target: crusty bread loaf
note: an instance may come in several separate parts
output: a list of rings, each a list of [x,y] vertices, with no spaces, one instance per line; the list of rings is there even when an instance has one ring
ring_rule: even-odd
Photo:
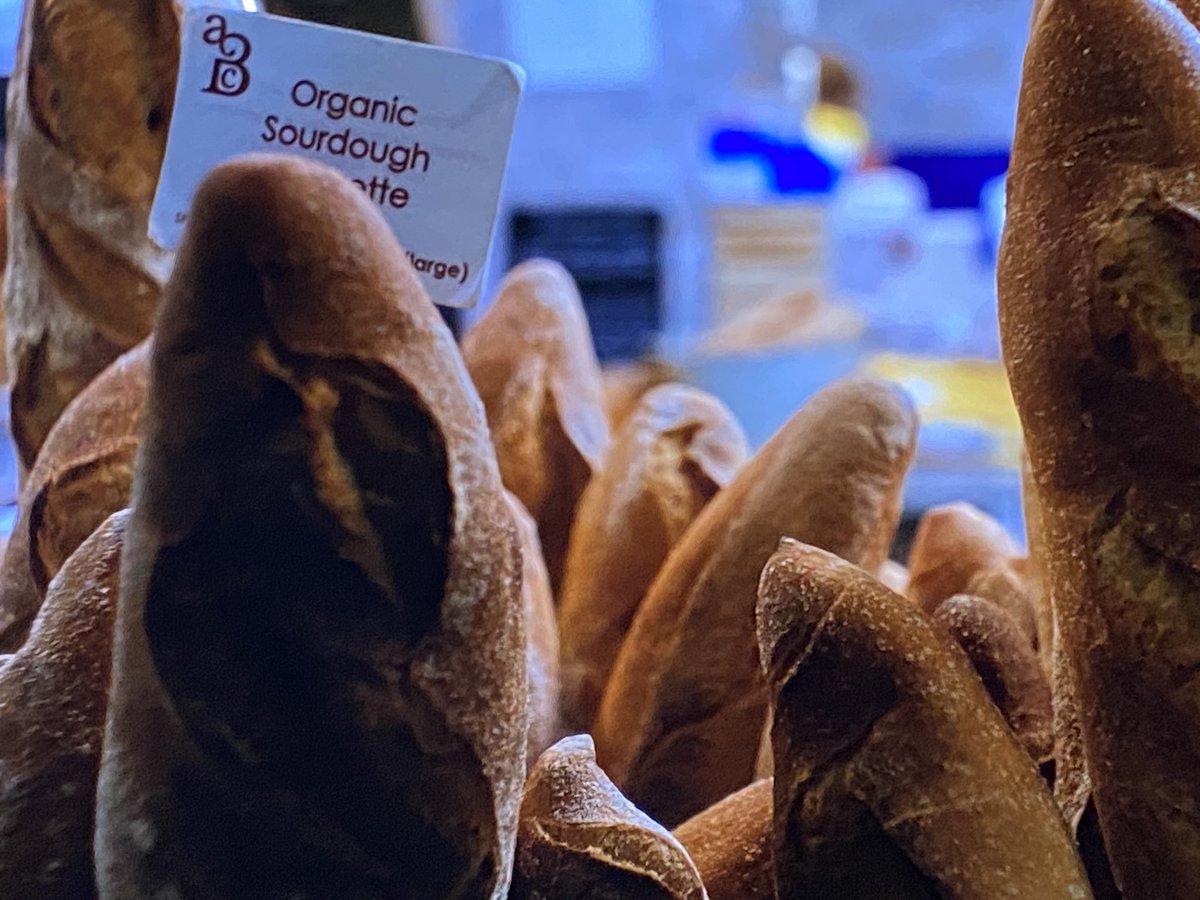
[[[133,513],[125,545],[108,720],[98,789],[96,856],[99,892],[104,899],[248,897],[504,898],[508,887],[525,764],[526,661],[518,546],[479,404],[451,336],[377,210],[346,178],[313,163],[280,157],[248,157],[219,167],[200,186],[155,332],[144,435],[136,469]]]
[[[537,534],[536,524],[513,494],[505,491],[506,498],[519,539],[522,557],[522,603],[526,620],[527,706],[528,731],[526,760],[529,767],[561,736],[559,640],[555,606]]]
[[[594,731],[600,762],[628,796],[655,818],[672,827],[749,783],[754,777],[759,735],[766,719],[767,701],[754,638],[754,605],[759,574],[783,535],[800,536],[876,570],[886,556],[900,512],[902,483],[915,447],[917,419],[909,398],[896,386],[869,380],[849,380],[822,390],[744,467],[734,481],[711,501],[674,549],[638,611],[604,695]]]
[[[771,847],[773,783],[770,779],[761,779],[733,794],[679,826],[674,835],[686,848],[697,868],[711,900],[775,900],[775,887]]]
[[[603,466],[583,494],[574,524],[559,609],[563,670],[564,723],[569,730],[585,731],[591,728],[614,662],[637,609],[668,554],[706,503],[733,478],[747,455],[745,438],[731,413],[717,399],[685,385],[671,384],[651,389],[617,434]]]
[[[170,0],[29,0],[26,6],[16,66],[9,89],[7,165],[10,262],[5,287],[8,364],[12,390],[12,430],[24,467],[32,466],[43,441],[68,403],[110,362],[149,334],[172,256],[150,242],[146,232],[173,107],[179,44],[178,5]]]
[[[561,586],[570,531],[579,499],[608,449],[609,430],[604,411],[600,370],[579,293],[569,273],[557,263],[537,259],[517,266],[505,280],[491,308],[466,336],[462,350],[470,373],[483,401],[504,483],[513,492],[538,523],[543,552],[556,598]]]
[[[626,799],[596,763],[592,738],[582,735],[563,739],[544,754],[530,774],[522,805],[511,900],[708,900],[697,869],[680,842]]]
[[[1008,612],[988,600],[968,595],[955,595],[940,605],[933,616],[934,621],[943,627],[965,652],[992,699],[1022,745],[1037,763],[1047,762],[1052,757],[1053,741],[1051,698],[1048,682],[1038,657],[1027,635]]]
[[[119,560],[127,513],[121,512],[108,519],[71,557],[54,581],[28,641],[0,667],[0,896],[25,900],[85,900],[95,896],[92,844],[96,784],[109,683],[113,627],[119,578]]]
[[[1020,572],[1027,567],[1027,560],[1012,560],[1008,566],[979,572],[972,576],[962,593],[984,599],[1003,610],[1012,620],[1036,652],[1041,646],[1037,608],[1040,602],[1037,598],[1036,590]]]
[[[851,897],[861,900],[881,898],[1068,900],[1092,896],[1070,835],[1032,760],[1018,744],[964,656],[915,606],[848,562],[821,550],[786,539],[763,572],[757,615],[762,660],[774,700],[773,744],[775,761],[774,842],[779,899]]]
[[[70,403],[50,433],[22,490],[15,528],[0,569],[0,651],[14,651],[24,641],[49,584],[68,557],[109,515],[129,505],[140,422],[145,401],[148,366],[148,345],[143,343],[114,362]]]
[[[1046,568],[1062,669],[1053,679],[1067,745],[1058,755],[1059,776],[1076,798],[1089,780],[1116,880],[1126,900],[1181,900],[1200,896],[1200,707],[1197,690],[1200,631],[1195,605],[1200,589],[1200,482],[1196,477],[1200,431],[1200,354],[1196,342],[1197,273],[1200,269],[1200,34],[1173,5],[1158,0],[1050,0],[1044,4],[1027,57],[1009,191],[1009,216],[1000,274],[1002,335],[1009,374],[1022,420],[1044,522]]]
[[[965,591],[975,574],[1008,568],[1011,560],[1021,554],[1018,546],[1000,523],[971,504],[960,502],[931,509],[923,515],[917,529],[908,563],[910,578],[907,594],[931,614],[946,598]]]
[[[664,361],[651,359],[628,364],[605,367],[602,371],[602,387],[605,410],[611,431],[615,434],[635,411],[647,393],[658,386],[680,381],[680,373]]]

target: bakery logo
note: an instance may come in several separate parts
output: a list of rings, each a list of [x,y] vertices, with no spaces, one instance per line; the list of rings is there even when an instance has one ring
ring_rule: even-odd
[[[227,97],[238,97],[248,90],[251,80],[250,72],[246,64],[252,52],[251,44],[246,36],[229,30],[227,19],[223,16],[214,14],[207,17],[205,23],[208,27],[202,35],[205,43],[216,48],[219,55],[214,61],[211,82],[202,92]]]

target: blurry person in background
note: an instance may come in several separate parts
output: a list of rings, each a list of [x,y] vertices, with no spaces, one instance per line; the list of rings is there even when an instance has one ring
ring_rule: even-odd
[[[870,147],[870,129],[861,111],[861,88],[859,79],[847,62],[832,54],[823,54],[821,59],[817,102],[810,109],[805,122],[805,130],[809,139],[824,156],[837,164],[843,171],[857,168],[867,160]]]

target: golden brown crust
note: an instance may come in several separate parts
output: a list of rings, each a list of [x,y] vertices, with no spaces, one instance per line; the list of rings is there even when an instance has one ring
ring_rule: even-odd
[[[110,671],[113,629],[119,578],[119,556],[128,513],[121,512],[108,519],[72,556],[53,583],[28,641],[0,667],[0,829],[0,896],[33,900],[95,897],[92,844],[95,797]]]
[[[635,411],[647,393],[658,386],[681,381],[681,375],[675,368],[664,362],[651,359],[623,365],[605,367],[602,371],[602,385],[604,404],[611,431],[615,435]]]
[[[596,763],[592,738],[583,735],[563,739],[544,754],[530,775],[522,805],[512,900],[708,900],[699,873],[680,842],[626,799]]]
[[[309,896],[501,898],[507,889],[525,764],[526,662],[517,542],[480,407],[453,340],[379,213],[349,181],[322,166],[282,157],[247,157],[215,169],[198,192],[155,336],[144,436],[124,560],[110,701],[97,803],[97,878],[104,898],[218,897],[237,892]]]
[[[992,699],[1021,744],[1036,762],[1042,763],[1051,759],[1053,746],[1051,698],[1048,682],[1030,640],[1010,614],[997,605],[977,596],[957,595],[940,604],[932,619],[944,628],[965,652]]]
[[[1028,52],[1009,190],[1009,217],[1000,272],[1002,333],[1011,382],[1024,427],[1044,523],[1046,576],[1053,606],[1059,669],[1052,677],[1064,726],[1073,735],[1056,762],[1078,817],[1089,780],[1116,880],[1127,900],[1200,897],[1200,818],[1193,799],[1200,795],[1200,703],[1196,675],[1200,644],[1195,598],[1200,590],[1200,480],[1196,475],[1200,430],[1200,359],[1196,350],[1197,271],[1200,267],[1200,186],[1195,172],[1200,153],[1200,34],[1171,4],[1153,0],[1047,0]]]
[[[1091,897],[1087,881],[1070,836],[1032,760],[1017,743],[960,650],[913,605],[849,563],[821,550],[785,539],[763,572],[757,615],[761,655],[774,700],[774,849],[779,899],[829,897],[988,900],[1008,896],[1039,900]]]
[[[527,636],[527,708],[528,730],[526,759],[528,767],[532,767],[538,759],[562,734],[560,723],[560,685],[559,638],[556,612],[535,523],[514,495],[506,491],[506,497],[520,543],[522,558],[522,596]]]
[[[733,478],[747,455],[745,439],[731,413],[715,398],[687,386],[675,384],[656,387],[647,394],[616,437],[603,466],[583,494],[576,515],[560,601],[564,691],[564,722],[569,730],[590,730],[611,670],[638,607],[667,556],[708,501]]]
[[[65,561],[91,532],[113,513],[129,505],[139,425],[145,401],[149,352],[145,343],[117,359],[69,405],[51,431],[21,493],[16,526],[0,569],[0,651],[13,651],[23,643],[50,582]]]
[[[606,690],[595,730],[600,762],[633,801],[665,824],[675,825],[750,782],[754,776],[759,734],[766,717],[766,696],[754,641],[753,605],[759,574],[783,535],[794,535],[814,541],[875,570],[885,558],[900,512],[901,486],[915,447],[917,419],[909,398],[896,386],[869,380],[849,380],[818,393],[743,469],[731,484],[709,503],[668,559],[638,611]]]
[[[10,94],[8,141],[9,231],[13,257],[5,287],[9,370],[12,377],[12,427],[24,466],[29,467],[58,416],[91,379],[121,353],[149,335],[171,257],[148,241],[147,224],[172,112],[179,51],[178,10],[174,0],[33,0],[27,6]]]
[[[609,430],[604,411],[600,370],[579,293],[570,275],[559,264],[536,259],[517,266],[505,280],[490,310],[465,337],[462,353],[485,408],[504,484],[513,492],[538,523],[544,555],[556,598],[561,587],[570,530],[578,501],[593,474],[600,468],[609,443]]]
[[[687,850],[697,868],[711,900],[775,900],[775,887],[771,846],[772,824],[773,784],[772,779],[761,779],[733,794],[679,826],[674,834]]]
[[[945,600],[956,594],[965,592],[972,578],[979,573],[1005,569],[1020,552],[1014,541],[1001,524],[971,504],[960,502],[931,509],[922,517],[917,530],[908,563],[910,578],[907,594],[930,614]]]

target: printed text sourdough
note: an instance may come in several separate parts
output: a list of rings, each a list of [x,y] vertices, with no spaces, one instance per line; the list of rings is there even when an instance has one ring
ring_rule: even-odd
[[[394,209],[407,208],[411,198],[409,188],[392,183],[391,176],[412,172],[428,173],[431,163],[430,153],[417,142],[383,140],[362,134],[349,125],[340,129],[293,123],[273,113],[265,118],[261,140],[267,145],[308,151],[318,157],[326,156],[353,159],[384,167],[386,171],[354,179],[356,184],[378,205]],[[389,99],[355,95],[322,87],[313,81],[304,78],[293,85],[289,98],[297,108],[321,113],[333,123],[348,119],[394,126],[399,129],[409,129],[418,123],[419,109],[395,96]]]

